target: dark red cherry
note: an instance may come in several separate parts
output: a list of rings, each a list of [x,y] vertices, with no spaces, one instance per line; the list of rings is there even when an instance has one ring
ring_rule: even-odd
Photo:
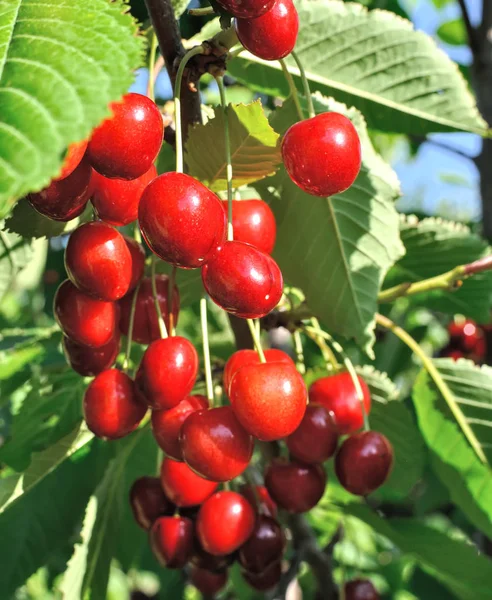
[[[84,210],[92,192],[91,178],[92,170],[88,162],[85,158],[72,173],[63,179],[53,180],[48,187],[36,193],[31,193],[26,198],[36,211],[49,218],[58,221],[69,221],[80,215]]]
[[[209,553],[204,550],[196,538],[194,552],[189,562],[194,566],[212,572],[222,572],[235,562],[236,553],[222,556],[216,556]]]
[[[278,362],[267,363],[257,365],[247,365],[238,370],[232,380],[230,387],[230,401],[238,420],[247,431],[259,439],[265,441],[271,441],[283,438],[294,432],[300,424],[305,413],[307,401],[307,391],[302,377],[292,365]]]
[[[351,121],[344,115],[334,112],[320,114],[307,120],[296,123],[290,127],[283,137],[281,148],[283,162],[288,173],[293,182],[304,191],[315,196],[326,197],[341,193],[350,187],[354,182],[361,168],[361,148],[359,136]]]
[[[156,104],[146,96],[134,93],[127,93],[121,101],[109,104],[113,116],[108,118],[98,127],[94,131],[88,145],[87,154],[94,169],[104,177],[131,180],[142,176],[150,169],[159,152],[163,138],[163,122],[161,114]]]
[[[157,519],[154,523],[151,529],[149,538],[151,547],[156,557],[161,564],[167,568],[172,569],[180,569],[185,566],[193,552],[193,541],[194,537],[193,526],[193,522],[189,519],[185,517],[175,516],[164,516]]]
[[[104,223],[94,221],[83,224],[70,235],[65,254],[65,265],[69,279],[80,290],[98,299],[108,301],[115,301],[123,297],[128,291],[132,276],[132,258],[126,242],[122,235],[114,228]]]
[[[186,463],[175,461],[166,457],[162,462],[160,475],[162,486],[167,497],[175,504],[180,507],[185,507],[198,505],[203,503],[208,497],[212,495],[218,486],[217,482],[213,482],[205,479],[194,473]]]
[[[449,344],[441,353],[442,356],[446,356],[456,359],[463,357],[469,358],[477,362],[482,362],[486,354],[486,339],[483,329],[477,326],[474,321],[468,319],[466,320],[457,320],[451,323],[448,327],[450,338]]]
[[[243,496],[235,492],[229,491],[222,491],[214,494],[203,503],[198,514],[196,525],[198,538],[203,548],[212,555],[226,555],[232,553],[245,543],[252,533],[255,525],[255,513],[253,508]]]
[[[276,459],[268,467],[265,474],[265,484],[271,496],[279,507],[294,513],[302,513],[311,510],[319,501],[323,495],[326,484],[326,475],[321,465],[308,465],[294,461],[288,462],[282,459]]]
[[[185,421],[181,429],[180,440],[183,458],[192,469],[202,476],[214,481],[228,481],[236,477],[245,471],[252,457],[254,444],[251,435],[245,431],[239,422],[230,406],[224,406],[193,412]]]
[[[60,174],[57,179],[61,180],[69,176],[77,167],[81,162],[83,158],[87,148],[88,140],[82,140],[82,141],[70,144],[67,151],[61,170]]]
[[[158,517],[173,514],[175,507],[167,498],[162,489],[160,478],[145,476],[135,480],[131,488],[129,497],[131,509],[136,523],[142,528],[146,530],[150,529],[152,525]]]
[[[282,575],[282,570],[281,563],[277,562],[264,572],[260,574],[255,574],[245,571],[241,572],[245,580],[250,586],[259,591],[267,591],[275,587],[279,582]]]
[[[223,244],[214,257],[205,264],[202,269],[202,281],[207,292],[215,303],[228,312],[242,318],[260,318],[269,313],[279,303],[283,290],[283,280],[281,271],[276,262],[267,254],[248,244],[241,242],[231,241]]]
[[[345,583],[344,589],[345,595],[344,593],[345,600],[380,600],[380,597],[370,580],[359,579],[358,579]]]
[[[298,428],[287,438],[286,442],[291,456],[305,463],[321,463],[325,461],[335,453],[338,442],[338,435],[336,431],[331,416],[323,405],[309,404],[306,409],[306,412],[302,421]]]
[[[256,510],[258,514],[276,518],[277,514],[277,507],[267,490],[266,487],[258,485],[254,486],[248,485],[242,485],[239,492],[245,497]]]
[[[94,376],[110,368],[115,362],[120,349],[120,337],[118,331],[115,336],[106,345],[96,348],[80,344],[63,335],[62,344],[63,352],[68,363],[74,371],[83,376]]]
[[[91,297],[78,290],[69,280],[65,280],[59,287],[54,297],[54,313],[56,321],[64,333],[74,341],[80,344],[97,348],[108,344],[116,335],[116,324],[118,316],[118,309],[115,303],[98,300]]]
[[[393,450],[390,442],[383,434],[373,431],[365,431],[348,437],[342,444],[335,458],[335,472],[342,486],[353,494],[364,496],[374,491],[384,483],[389,475],[393,464]]]
[[[160,338],[160,334],[156,309],[152,291],[152,281],[150,277],[143,277],[137,296],[132,339],[138,343],[147,345]],[[169,279],[167,275],[156,275],[156,288],[159,305],[168,330],[171,330],[168,306],[169,296]],[[119,327],[122,334],[128,335],[133,294],[129,293],[119,301],[121,312]],[[174,285],[172,307],[173,323],[175,327],[178,319],[180,301],[178,288]]]
[[[364,422],[362,406],[352,379],[348,372],[342,372],[326,377],[320,378],[312,384],[309,389],[309,399],[311,403],[320,404],[326,408],[332,417],[334,425],[340,435],[349,434],[355,432],[363,426]],[[366,414],[369,414],[371,407],[371,400],[369,388],[363,379],[359,376],[357,376],[363,393],[364,405]]]
[[[131,256],[131,278],[128,292],[133,290],[141,280],[144,274],[146,254],[143,246],[129,236],[123,235],[126,244]]]
[[[138,383],[147,403],[152,408],[158,410],[170,409],[177,405],[189,395],[195,383],[199,365],[197,352],[191,342],[181,336],[174,336],[152,342],[144,354],[139,368]]]
[[[217,572],[213,572],[193,566],[190,571],[190,581],[204,596],[209,597],[215,596],[227,583],[228,576],[227,571]]]
[[[217,247],[223,243],[226,233],[226,214],[219,198],[201,183],[189,175],[173,172],[167,172],[154,179],[146,188],[140,201],[138,218],[141,230],[146,242],[154,253],[167,262],[179,267],[190,269],[201,267],[215,254]]]
[[[274,3],[274,0],[247,0],[246,2],[242,0],[218,0],[218,3],[229,13],[234,17],[247,18],[255,18],[260,16],[272,7]]]
[[[267,516],[261,515],[256,518],[255,527],[252,534],[239,550],[239,562],[246,571],[256,574],[260,574],[266,571],[270,567],[281,560],[285,547],[286,540],[282,528],[276,520]]]
[[[171,458],[179,461],[183,461],[183,454],[179,438],[182,426],[186,419],[193,413],[200,410],[208,408],[208,399],[202,395],[192,395],[187,397],[173,408],[161,411],[153,410],[151,421],[153,435],[161,449]]]
[[[91,382],[85,392],[83,405],[84,415],[88,428],[98,437],[110,439],[117,439],[125,436],[137,428],[147,410],[146,406],[141,403],[134,383],[128,375],[116,369],[111,369],[102,372]]]
[[[274,215],[267,203],[260,199],[247,199],[249,200],[233,201],[233,223],[234,240],[249,243],[269,255],[272,251],[275,243],[276,235],[276,223]],[[224,208],[227,213],[228,207],[228,201],[223,201]]]
[[[238,18],[235,22],[235,29],[240,42],[246,49],[254,55],[265,60],[279,60],[289,54],[294,48],[297,38],[299,27],[299,17],[292,0],[275,0],[271,8],[258,18]]]

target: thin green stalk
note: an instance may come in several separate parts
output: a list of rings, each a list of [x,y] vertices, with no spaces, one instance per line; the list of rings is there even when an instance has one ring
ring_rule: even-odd
[[[177,267],[173,265],[171,272],[169,280],[168,297],[168,309],[169,317],[170,335],[173,336],[176,334],[175,327],[173,311],[173,307],[174,289],[176,282],[177,271]]]
[[[260,337],[257,332],[253,319],[247,319],[247,321],[251,334],[255,348],[259,356],[261,363],[265,363],[266,360],[262,346]]]
[[[340,366],[335,355],[329,346],[328,346],[323,338],[315,332],[311,332],[306,329],[305,332],[318,346],[324,359],[326,364],[331,366],[335,371],[339,369]],[[310,320],[313,326],[316,331],[321,331],[321,326],[317,318],[311,316]]]
[[[157,457],[156,470],[156,474],[158,477],[160,476],[161,468],[162,463],[164,459],[164,454],[163,450],[159,447],[157,449]]]
[[[122,368],[126,373],[128,370],[131,351],[133,334],[134,324],[134,320],[136,308],[136,303],[140,287],[140,282],[135,289],[133,294],[131,308],[130,313],[127,343],[126,352]]]
[[[296,63],[299,70],[303,86],[304,92],[305,93],[308,106],[309,117],[314,117],[316,113],[314,107],[311,94],[309,83],[303,66],[296,52],[292,50],[291,54]]]
[[[205,296],[203,296],[200,301],[200,311],[201,325],[203,349],[204,361],[205,379],[206,383],[207,397],[211,406],[214,406],[214,395],[212,373],[209,342],[207,315],[207,300]]]
[[[228,241],[233,241],[233,225],[232,221],[233,211],[233,194],[232,181],[233,177],[231,151],[230,142],[229,125],[227,104],[223,77],[215,77],[219,88],[221,104],[224,115],[224,138],[225,142],[226,164],[227,191],[228,209],[228,222],[227,237]]]
[[[298,91],[291,73],[290,72],[284,59],[279,59],[283,72],[288,84],[290,90],[291,96],[294,102],[299,119],[302,121],[305,117],[303,113],[302,108],[300,103]]]
[[[296,352],[296,366],[298,371],[302,374],[306,373],[305,361],[304,356],[301,335],[299,330],[295,330],[293,336],[295,352]]]
[[[207,7],[191,9],[187,11],[189,15],[196,16],[204,16],[213,15],[214,13],[214,9],[211,5]]]
[[[158,321],[160,336],[162,338],[167,338],[168,334],[166,326],[158,299],[156,284],[155,268],[157,259],[155,255],[153,255],[151,265],[151,281],[153,298]]]
[[[147,90],[147,94],[149,98],[153,101],[155,101],[155,82],[154,75],[156,55],[157,50],[158,46],[158,41],[155,32],[153,32],[152,37],[150,52],[148,69],[149,71],[149,77]]]
[[[142,241],[141,234],[138,222],[139,221],[135,221],[134,228],[134,239],[140,244]]]

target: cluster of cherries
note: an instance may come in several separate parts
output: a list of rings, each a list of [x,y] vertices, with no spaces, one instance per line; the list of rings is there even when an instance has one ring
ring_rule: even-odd
[[[455,360],[462,358],[466,358],[472,360],[478,364],[482,363],[486,357],[487,351],[487,337],[491,330],[490,326],[481,326],[469,319],[455,319],[448,325],[449,341],[445,348],[442,349],[440,355],[445,357],[449,357]]]

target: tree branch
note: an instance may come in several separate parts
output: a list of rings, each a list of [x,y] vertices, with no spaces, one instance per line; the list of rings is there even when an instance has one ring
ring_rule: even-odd
[[[479,37],[478,39],[477,31],[472,25],[470,20],[468,11],[465,0],[457,0],[461,10],[463,19],[467,33],[469,44],[471,49],[474,54],[479,52],[480,48]]]

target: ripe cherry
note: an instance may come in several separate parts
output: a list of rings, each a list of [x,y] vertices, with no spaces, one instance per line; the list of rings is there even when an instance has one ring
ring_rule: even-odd
[[[259,574],[263,573],[270,567],[281,560],[284,550],[286,541],[282,528],[276,520],[267,516],[261,515],[256,518],[255,527],[252,534],[239,550],[239,562],[245,570],[250,573]]]
[[[279,303],[283,290],[283,280],[281,271],[276,262],[267,254],[250,245],[243,242],[231,241],[223,244],[214,257],[205,264],[202,269],[202,281],[207,292],[215,303],[228,312],[242,318],[260,318],[269,313]]]
[[[247,199],[249,200],[233,201],[233,217],[232,221],[234,234],[234,240],[251,244],[260,250],[268,254],[272,252],[275,243],[276,235],[276,223],[274,215],[267,203],[260,199]],[[223,201],[224,208],[227,213],[228,207],[228,201]]]
[[[326,484],[326,475],[323,469],[319,464],[313,465],[308,465],[298,462],[288,462],[282,459],[276,459],[269,466],[265,474],[265,484],[271,496],[279,506],[290,512],[301,513],[311,510],[319,501],[323,495]]]
[[[239,421],[247,431],[262,441],[271,441],[280,439],[289,435],[295,431],[302,421],[306,409],[307,397],[307,391],[302,377],[292,365],[278,362],[267,363],[256,365],[247,365],[238,370],[232,380],[230,387],[230,400],[235,413]]]
[[[182,425],[180,438],[181,447],[184,460],[193,470],[202,476],[214,481],[228,481],[236,477],[245,471],[252,457],[254,444],[251,435],[245,431],[239,422],[230,406],[225,406],[193,412]]]
[[[126,244],[131,256],[131,278],[128,292],[131,292],[141,280],[143,276],[145,267],[145,257],[146,259],[145,251],[142,245],[129,236],[123,235]]]
[[[101,347],[95,348],[80,344],[63,335],[62,344],[63,352],[68,363],[74,371],[83,376],[94,376],[110,368],[115,362],[119,352],[120,346],[120,337],[118,332],[108,343]]]
[[[108,118],[98,127],[94,131],[88,145],[87,154],[94,169],[104,177],[130,180],[140,177],[150,169],[159,152],[163,138],[163,122],[161,114],[156,104],[146,96],[134,93],[127,93],[120,102],[111,103],[110,108],[113,115]]]
[[[355,432],[363,426],[364,422],[362,407],[353,382],[348,372],[342,372],[326,377],[320,378],[311,385],[309,389],[309,398],[310,402],[320,404],[326,408],[333,418],[333,422],[336,429],[340,435],[349,434]],[[366,414],[369,414],[371,407],[371,401],[369,388],[363,379],[359,376],[357,376],[363,393],[363,398]]]
[[[212,555],[226,555],[232,553],[245,543],[252,533],[255,525],[255,511],[245,498],[236,492],[228,491],[216,493],[206,500],[201,507],[196,521],[197,535],[202,547]]]
[[[110,439],[117,439],[125,436],[135,430],[146,413],[147,409],[140,401],[134,383],[128,375],[116,369],[111,369],[102,372],[92,381],[85,392],[83,405],[84,415],[88,428],[98,437]]]
[[[213,482],[205,479],[193,472],[187,464],[166,458],[162,462],[160,475],[162,486],[167,497],[175,504],[180,507],[187,507],[202,504],[208,497],[212,495],[218,486],[217,482]]]
[[[87,148],[88,140],[82,140],[82,141],[70,144],[67,151],[61,170],[60,174],[56,179],[61,180],[69,176],[77,167],[81,162],[83,158]]]
[[[201,267],[214,255],[219,245],[223,243],[226,232],[226,214],[218,197],[202,184],[191,176],[181,173],[169,172],[161,175],[152,181],[145,190],[140,201],[138,218],[141,230],[146,242],[154,253],[167,262],[179,267],[190,269]]]
[[[258,485],[254,486],[248,485],[242,485],[239,492],[245,497],[256,510],[257,514],[276,518],[277,514],[277,507],[270,495],[266,487]]]
[[[299,17],[292,0],[275,0],[271,8],[261,16],[254,18],[237,18],[235,24],[236,32],[240,42],[246,49],[254,55],[265,60],[279,60],[287,56],[294,48],[297,38],[299,27]]]
[[[353,494],[364,496],[369,494],[381,486],[389,475],[393,462],[393,450],[389,441],[383,434],[373,431],[365,431],[348,437],[342,444],[335,458],[335,472],[342,486]]]
[[[477,362],[482,362],[485,357],[487,348],[486,338],[482,329],[474,321],[468,320],[458,320],[454,321],[448,326],[448,330],[450,337],[449,344],[441,351],[441,356],[446,356],[456,360],[463,357],[468,358]]]
[[[123,297],[129,289],[132,276],[132,258],[126,242],[122,235],[114,228],[104,223],[93,221],[84,224],[77,228],[70,236],[65,254],[65,265],[69,279],[80,290],[93,297],[107,301],[114,301]]]
[[[321,463],[325,461],[335,453],[338,442],[338,435],[334,427],[332,419],[326,408],[321,405],[309,404],[306,409],[306,412],[302,421],[298,428],[287,438],[286,442],[291,456],[305,463]]]
[[[274,0],[248,0],[246,3],[242,0],[218,0],[218,3],[229,13],[234,17],[247,18],[255,18],[260,16],[270,9],[274,3]]]
[[[344,596],[346,600],[380,600],[380,597],[377,591],[371,582],[372,581],[361,579],[356,579],[345,584],[344,589]]]
[[[245,580],[250,586],[259,591],[267,591],[275,587],[280,581],[282,574],[281,562],[277,562],[264,572],[260,574],[255,574],[245,571],[242,574]]]
[[[193,566],[190,571],[190,582],[206,597],[213,597],[226,585],[228,577],[227,571],[217,572],[213,572]]]
[[[136,523],[142,528],[146,530],[150,529],[152,525],[158,517],[173,514],[175,507],[167,498],[162,490],[160,478],[145,476],[135,480],[130,490],[130,504]]]
[[[193,526],[193,522],[189,519],[185,517],[175,516],[164,516],[157,519],[151,528],[149,537],[152,550],[161,564],[167,568],[174,569],[180,569],[184,567],[188,561],[193,551],[193,541],[194,537]]]
[[[189,562],[194,566],[205,570],[217,573],[226,570],[235,561],[236,555],[235,553],[222,556],[216,556],[209,553],[204,550],[196,538],[194,552]]]
[[[116,335],[116,322],[119,314],[116,303],[98,300],[90,297],[77,289],[69,280],[65,280],[59,287],[54,297],[54,311],[55,319],[65,335],[77,343],[96,348],[107,345]]]
[[[355,128],[349,119],[343,115],[335,112],[324,113],[292,125],[285,134],[281,144],[282,158],[286,169],[290,177],[296,185],[304,191],[315,196],[326,197],[341,193],[350,187],[354,182],[361,168],[361,148],[359,136]]]

